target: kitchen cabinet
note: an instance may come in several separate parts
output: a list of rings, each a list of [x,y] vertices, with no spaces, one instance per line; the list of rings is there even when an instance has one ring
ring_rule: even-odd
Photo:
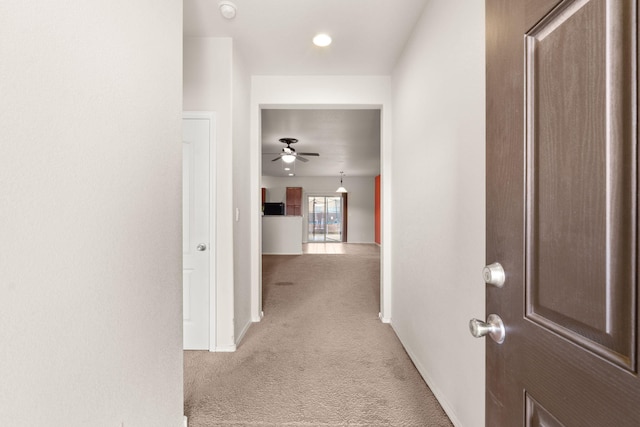
[[[285,210],[287,216],[302,216],[302,187],[287,187],[286,190],[286,212]]]

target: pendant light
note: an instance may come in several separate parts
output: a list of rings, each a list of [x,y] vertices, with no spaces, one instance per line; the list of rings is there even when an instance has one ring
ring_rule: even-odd
[[[343,185],[343,176],[344,174],[341,170],[340,175],[341,173],[340,182],[340,187],[335,191],[338,193],[347,193],[347,191]]]

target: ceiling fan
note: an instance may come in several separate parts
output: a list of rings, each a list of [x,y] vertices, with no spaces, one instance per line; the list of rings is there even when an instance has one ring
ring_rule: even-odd
[[[308,159],[301,157],[302,155],[307,156],[319,156],[319,153],[297,153],[294,148],[291,147],[291,144],[297,143],[299,139],[291,138],[282,138],[278,140],[287,145],[285,146],[279,156],[271,161],[276,161],[282,159],[286,163],[291,163],[297,160],[304,162],[308,162]]]

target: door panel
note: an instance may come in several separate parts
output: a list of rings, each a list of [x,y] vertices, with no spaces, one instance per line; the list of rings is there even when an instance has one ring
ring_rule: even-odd
[[[210,119],[198,119],[184,118],[183,123],[183,348],[191,350],[210,350],[210,330],[209,287],[211,246],[209,239],[209,202],[210,179],[209,170],[209,147],[211,123]],[[199,244],[207,245],[204,251],[202,246],[198,249]]]
[[[507,274],[503,288],[487,286],[487,312],[501,315],[507,331],[503,345],[487,339],[487,426],[635,426],[640,425],[640,380],[638,376],[637,190],[637,0],[567,0],[563,1],[487,0],[487,263],[501,262]]]
[[[606,48],[612,32],[624,32],[607,24],[608,4],[604,1],[583,0],[565,3],[548,15],[526,35],[527,126],[526,130],[527,150],[527,317],[616,363],[631,369],[635,353],[633,349],[635,303],[632,298],[634,289],[634,251],[633,232],[635,219],[624,212],[633,212],[635,181],[633,155],[629,134],[613,128],[615,123],[633,123],[633,107],[625,100],[628,89],[634,86],[630,74],[609,65],[625,63],[622,57],[630,51],[623,49],[613,50]],[[632,45],[632,40],[618,37],[622,44]],[[622,81],[623,85],[611,85],[610,80]]]
[[[526,14],[525,19],[525,24],[524,26],[528,29],[532,27],[540,21],[540,17],[544,16],[551,10],[561,2],[561,0],[527,0],[525,10]]]
[[[528,394],[526,394],[526,414],[525,423],[526,427],[565,427],[560,422]]]

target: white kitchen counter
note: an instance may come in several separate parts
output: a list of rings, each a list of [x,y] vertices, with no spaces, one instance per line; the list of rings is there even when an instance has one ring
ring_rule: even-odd
[[[302,216],[272,216],[266,215],[262,217],[262,254],[268,254],[291,255],[298,255],[302,254]]]

